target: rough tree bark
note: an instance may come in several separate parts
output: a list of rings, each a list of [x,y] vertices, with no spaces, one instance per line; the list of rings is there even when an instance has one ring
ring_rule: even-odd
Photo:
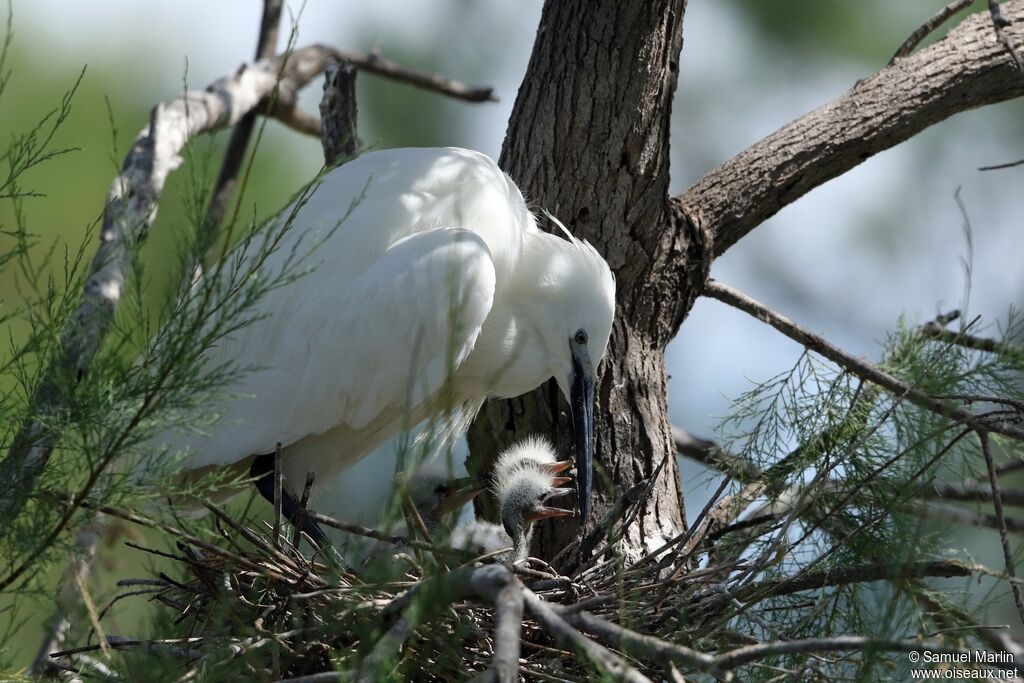
[[[600,367],[594,513],[582,524],[592,530],[620,493],[659,472],[619,550],[637,556],[686,526],[666,409],[666,377],[663,352],[702,289],[711,262],[770,216],[821,184],[955,113],[1024,95],[1024,78],[995,32],[989,12],[976,13],[928,48],[900,57],[873,76],[856,82],[847,94],[788,124],[706,175],[680,197],[667,196],[669,121],[678,68],[685,0],[649,0],[632,3],[547,0],[531,59],[512,114],[500,162],[535,205],[549,209],[607,257],[616,275],[618,311],[607,356]],[[487,404],[469,434],[471,468],[481,468],[517,434],[547,431],[567,454],[570,418],[556,387],[551,383],[524,397]],[[543,526],[534,550],[548,559],[577,537],[576,525]],[[1002,12],[1010,24],[1002,30],[1010,45],[1020,45],[1024,36],[1024,1],[1002,2]]]
[[[515,104],[500,161],[534,206],[545,207],[608,258],[617,282],[617,315],[597,386],[594,512],[583,526],[591,529],[620,493],[659,472],[623,547],[634,556],[655,548],[686,526],[667,410],[664,350],[693,303],[706,276],[710,255],[706,238],[693,222],[680,222],[670,208],[668,197],[671,104],[677,77],[685,0],[621,3],[614,0],[546,2],[529,67]],[[527,396],[487,405],[468,437],[478,466],[518,434],[541,430],[555,437],[562,453],[570,453],[571,416],[554,383],[549,383]],[[537,532],[540,552],[549,557],[579,534],[575,524],[546,525]]]

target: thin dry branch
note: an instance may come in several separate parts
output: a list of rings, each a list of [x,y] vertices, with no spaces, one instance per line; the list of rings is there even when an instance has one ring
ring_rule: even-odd
[[[487,670],[493,672],[493,678],[500,683],[513,683],[518,680],[521,635],[524,605],[524,597],[518,582],[510,581],[494,595],[495,612],[494,644],[491,667]]]
[[[548,603],[531,591],[524,587],[523,591],[526,607],[537,621],[554,639],[558,644],[575,652],[589,662],[600,672],[605,672],[619,679],[632,683],[651,683],[650,679],[626,662],[623,658],[580,633],[574,628]]]
[[[214,234],[219,227],[234,193],[237,178],[254,129],[257,115],[256,110],[250,110],[244,114],[232,130],[231,136],[211,197],[203,223],[203,230]],[[275,56],[278,39],[283,0],[264,0],[260,28],[254,60],[270,59]]]
[[[965,110],[1024,96],[1024,79],[992,33],[992,19],[987,11],[969,16],[939,41],[856,83],[846,94],[793,121],[719,166],[686,191],[674,207],[685,216],[691,216],[713,235],[715,255],[721,255],[744,236],[781,209],[831,179],[837,177],[877,153],[903,142],[930,126]],[[1003,30],[1007,40],[1018,44],[1024,37],[1024,0],[1003,3],[1003,16],[1013,24]]]
[[[935,398],[887,373],[872,364],[854,357],[823,338],[802,327],[775,311],[734,289],[716,281],[708,281],[704,294],[736,308],[773,327],[781,333],[866,381],[871,382],[893,393],[897,398],[904,399],[920,407],[970,427],[998,433],[1024,442],[1024,430],[1005,420],[976,414],[959,407],[951,402]]]
[[[733,593],[733,597],[744,601],[755,595],[760,599],[816,589],[828,586],[839,586],[857,583],[866,583],[883,580],[901,580],[927,577],[946,578],[970,576],[975,571],[976,567],[957,560],[936,560],[911,563],[876,564],[797,574],[793,577],[767,580],[749,585]]]
[[[716,657],[715,662],[718,670],[731,670],[769,657],[794,654],[863,651],[881,651],[898,652],[925,651],[961,655],[969,653],[947,647],[939,643],[925,643],[917,641],[898,641],[856,636],[842,636],[831,638],[820,638],[761,643],[734,649]]]
[[[1013,43],[1006,34],[1004,29],[1012,23],[1002,14],[1000,3],[996,0],[988,0],[988,8],[995,34],[998,41],[1008,52],[1017,68],[1019,72],[1024,72],[1024,63]]]
[[[925,498],[939,498],[949,500],[989,502],[993,502],[994,498],[993,489],[989,486],[982,486],[979,482],[967,481],[956,484],[936,481],[930,490],[926,489],[923,493]],[[1003,505],[1024,506],[1024,490],[1018,489],[1004,489],[1000,491]]]
[[[898,59],[903,58],[910,54],[926,37],[958,12],[973,4],[974,0],[954,0],[940,10],[926,21],[907,38],[889,61],[887,66],[891,66]]]
[[[1003,499],[997,476],[991,449],[990,435],[984,431],[978,431],[978,436],[985,461],[990,485],[994,510],[999,526],[999,533],[1004,557],[1006,573],[1010,580],[1011,589],[1020,618],[1024,622],[1024,595],[1015,579],[1016,575],[1014,560],[1008,537],[1008,531],[1003,506]]]

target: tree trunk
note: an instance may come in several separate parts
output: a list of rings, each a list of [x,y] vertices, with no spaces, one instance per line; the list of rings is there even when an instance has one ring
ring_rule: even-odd
[[[625,4],[612,0],[547,0],[531,59],[513,110],[500,161],[534,207],[544,207],[567,224],[576,236],[588,240],[606,257],[617,279],[617,312],[608,351],[600,367],[597,388],[594,504],[584,532],[598,524],[618,495],[658,473],[618,551],[636,558],[685,528],[685,514],[667,411],[664,349],[689,311],[706,277],[712,251],[703,231],[668,199],[670,111],[677,78],[685,0],[650,0]],[[471,469],[487,468],[499,448],[532,431],[550,434],[563,454],[571,453],[571,416],[553,381],[530,394],[508,401],[489,401],[469,434]],[[542,524],[534,551],[549,559],[580,534],[576,523]]]

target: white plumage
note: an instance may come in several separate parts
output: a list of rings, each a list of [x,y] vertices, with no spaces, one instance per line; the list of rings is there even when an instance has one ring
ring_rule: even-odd
[[[511,397],[527,392],[554,376],[568,400],[575,384],[590,382],[607,344],[614,311],[614,282],[606,262],[588,243],[541,232],[515,184],[488,157],[472,151],[446,148],[388,150],[367,154],[328,173],[296,216],[293,225],[263,267],[277,273],[297,246],[317,243],[310,273],[266,296],[259,304],[260,319],[234,333],[210,353],[209,362],[255,369],[229,390],[235,397],[218,406],[221,418],[208,435],[174,432],[160,438],[171,449],[189,450],[188,469],[248,464],[255,456],[272,452],[277,442],[284,444],[282,467],[287,489],[300,490],[309,470],[321,485],[402,429],[456,406],[463,428],[488,396]]]

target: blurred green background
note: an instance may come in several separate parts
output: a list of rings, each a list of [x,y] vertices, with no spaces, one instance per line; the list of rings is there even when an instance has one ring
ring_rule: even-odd
[[[967,252],[953,193],[959,187],[972,219],[974,246],[969,314],[997,322],[1022,301],[1021,230],[1024,196],[1019,190],[1023,168],[983,175],[976,167],[1024,157],[1024,108],[1016,101],[957,117],[874,159],[782,211],[714,265],[713,275],[741,288],[855,352],[877,358],[879,341],[904,312],[923,321],[965,303],[965,280],[960,260]],[[257,0],[161,3],[103,0],[91,3],[27,0],[14,5],[13,77],[0,105],[0,130],[9,136],[28,129],[57,104],[85,65],[87,71],[56,145],[80,148],[27,174],[23,184],[45,196],[26,201],[28,224],[43,245],[57,241],[75,248],[99,215],[116,168],[156,102],[172,99],[186,86],[199,88],[251,58],[261,9]],[[818,0],[691,0],[687,12],[679,89],[674,108],[672,188],[679,192],[714,166],[795,117],[843,93],[856,80],[881,68],[907,35],[944,4],[944,0],[825,2]],[[359,78],[360,135],[366,146],[459,145],[497,155],[520,78],[524,73],[541,8],[540,2],[502,3],[465,0],[382,0],[366,3],[290,3],[300,45],[316,42],[380,51],[403,64],[495,87],[500,103],[469,105],[362,74]],[[749,379],[764,379],[791,365],[798,353],[796,345],[715,302],[700,301],[669,351],[671,414],[677,425],[707,436]],[[255,160],[252,180],[239,208],[243,215],[270,216],[321,167],[320,144],[270,122]],[[144,253],[156,286],[179,225],[185,220],[188,174],[213,180],[227,136],[223,134],[195,143],[188,168],[172,175]],[[371,522],[390,482],[391,460],[372,456],[341,479],[317,506],[348,519]],[[994,533],[943,529],[950,544],[995,567],[1002,563]],[[113,578],[143,575],[137,552],[110,555],[92,584],[100,602],[111,594]],[[694,515],[716,483],[713,475],[686,461],[682,465],[689,512]],[[26,661],[33,655],[47,605],[38,605],[17,634]],[[17,299],[17,282],[7,275],[0,278],[0,300]],[[133,614],[122,607],[114,622],[122,633],[134,634]],[[1010,623],[1017,619],[1008,603],[988,615],[993,622]],[[306,109],[316,111],[319,83],[303,96]],[[2,203],[0,224],[13,221],[9,204]]]

